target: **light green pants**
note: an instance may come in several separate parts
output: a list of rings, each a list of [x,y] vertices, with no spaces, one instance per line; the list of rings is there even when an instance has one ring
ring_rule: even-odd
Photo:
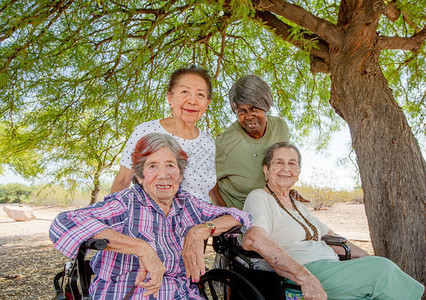
[[[390,260],[376,256],[369,256],[347,261],[329,260],[321,260],[304,265],[321,283],[329,299],[342,299],[346,300],[355,299],[384,299],[407,300],[419,300],[424,292],[424,286],[405,273]]]

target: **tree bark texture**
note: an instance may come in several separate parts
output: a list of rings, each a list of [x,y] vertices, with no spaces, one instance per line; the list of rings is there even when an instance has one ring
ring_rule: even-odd
[[[308,29],[320,38],[319,46],[315,51],[311,51],[311,72],[330,73],[332,82],[330,103],[335,110],[348,124],[360,172],[366,210],[373,246],[376,254],[390,259],[410,275],[425,285],[425,244],[426,164],[417,141],[412,133],[402,109],[397,104],[379,65],[379,56],[382,49],[396,48],[404,43],[403,49],[410,50],[418,49],[425,39],[425,28],[412,38],[394,38],[380,37],[377,32],[379,17],[383,14],[389,14],[389,9],[383,0],[341,0],[339,15],[336,26],[282,0],[261,0],[256,2],[258,11],[256,18],[272,28],[274,33],[298,47],[301,41],[292,41],[288,33],[288,26],[272,15],[278,14]]]
[[[94,187],[92,191],[91,190],[91,194],[90,205],[91,205],[97,202],[97,198],[100,190],[100,176],[99,174],[95,174],[94,181]]]
[[[339,115],[345,119],[350,129],[353,147],[355,151],[360,172],[365,204],[373,246],[376,254],[391,259],[406,272],[424,284],[425,280],[425,240],[426,164],[417,141],[412,133],[402,109],[397,104],[380,68],[379,59],[380,50],[377,45],[376,25],[378,18],[374,13],[374,0],[372,6],[364,5],[357,11],[357,15],[344,25],[346,34],[338,47],[331,51],[330,67],[332,83],[330,103]]]

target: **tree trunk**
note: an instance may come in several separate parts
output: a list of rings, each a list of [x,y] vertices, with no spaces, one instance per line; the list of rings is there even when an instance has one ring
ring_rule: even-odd
[[[94,176],[94,187],[92,191],[91,190],[91,195],[90,204],[94,204],[97,200],[98,195],[100,190],[100,176],[97,172]]]
[[[426,179],[426,164],[417,141],[413,135],[401,108],[397,104],[380,68],[378,60],[380,49],[375,49],[375,39],[363,40],[368,35],[365,28],[354,28],[351,36],[349,27],[344,47],[335,52],[331,60],[331,75],[332,83],[330,103],[339,115],[345,119],[349,126],[360,172],[366,210],[373,246],[376,254],[390,259],[406,272],[424,284],[425,280],[425,227]]]

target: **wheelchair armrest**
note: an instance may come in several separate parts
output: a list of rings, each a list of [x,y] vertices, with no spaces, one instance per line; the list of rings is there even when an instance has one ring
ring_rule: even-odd
[[[350,260],[351,258],[351,252],[349,247],[346,243],[349,241],[347,239],[341,236],[336,236],[326,235],[321,238],[321,239],[327,243],[325,244],[339,246],[343,248],[345,250],[345,254],[343,255],[339,255],[339,258],[342,260]]]

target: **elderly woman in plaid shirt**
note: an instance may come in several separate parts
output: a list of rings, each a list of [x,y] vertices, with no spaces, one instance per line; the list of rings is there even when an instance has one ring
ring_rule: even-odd
[[[90,238],[108,239],[109,243],[106,249],[97,253],[91,261],[91,266],[96,275],[90,287],[91,296],[95,299],[121,299],[131,292],[131,299],[149,299],[153,297],[161,299],[203,299],[198,290],[190,281],[197,282],[205,270],[203,250],[205,240],[212,235],[218,235],[234,226],[243,225],[248,228],[252,226],[251,217],[246,213],[233,208],[218,207],[196,199],[192,195],[181,189],[179,185],[182,180],[188,157],[172,137],[164,134],[153,133],[143,137],[138,143],[132,157],[134,173],[139,183],[131,188],[107,196],[104,201],[82,209],[60,213],[53,222],[50,229],[50,237],[57,249],[69,257],[75,257],[80,244]]]

